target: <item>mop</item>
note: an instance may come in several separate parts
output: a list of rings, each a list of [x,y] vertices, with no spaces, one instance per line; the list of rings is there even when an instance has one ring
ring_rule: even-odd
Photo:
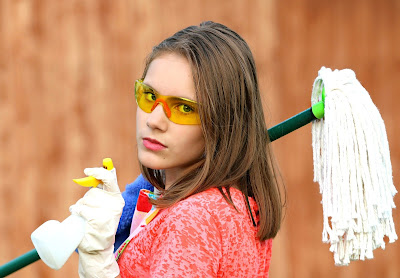
[[[397,192],[393,183],[389,148],[384,123],[378,110],[373,103],[368,93],[356,78],[355,73],[349,69],[331,71],[329,68],[322,67],[314,83],[311,98],[312,104],[318,103],[324,97],[324,118],[318,119],[312,122],[312,138],[314,169],[314,181],[319,183],[322,197],[323,217],[323,224],[322,241],[330,244],[330,250],[334,255],[335,265],[348,265],[351,260],[373,259],[373,250],[380,247],[385,250],[384,236],[389,237],[389,243],[393,243],[397,239],[392,216],[392,208],[396,208],[392,198]]]
[[[357,80],[353,71],[348,69],[335,71],[322,67],[314,83],[312,93],[312,107],[292,117],[269,129],[268,133],[270,142],[274,141],[311,122],[312,122],[312,138],[314,165],[314,181],[319,182],[322,196],[323,218],[323,227],[322,238],[323,242],[331,244],[330,251],[334,253],[335,265],[348,265],[351,260],[361,260],[373,258],[373,250],[380,247],[384,250],[385,244],[383,239],[386,235],[391,243],[397,240],[391,209],[395,208],[393,197],[397,192],[393,184],[389,148],[384,124],[379,112],[371,100],[368,93]],[[47,265],[57,270],[63,265],[71,253],[69,249],[73,250],[77,247],[76,243],[72,248],[65,248],[56,252],[47,252],[48,258],[41,258],[35,249],[5,264],[0,267],[0,276],[4,277],[40,259],[45,262],[51,260],[57,263]],[[93,178],[89,177],[77,180],[92,187]]]

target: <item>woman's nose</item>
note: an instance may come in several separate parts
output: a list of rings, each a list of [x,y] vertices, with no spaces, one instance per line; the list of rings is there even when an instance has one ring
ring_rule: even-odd
[[[159,103],[153,110],[153,111],[149,113],[147,120],[147,126],[148,126],[153,129],[157,129],[165,131],[167,127],[168,123],[169,120],[164,111],[163,104],[164,103]]]

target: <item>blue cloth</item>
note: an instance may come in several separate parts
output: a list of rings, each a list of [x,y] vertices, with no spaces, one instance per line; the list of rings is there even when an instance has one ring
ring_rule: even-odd
[[[125,191],[121,194],[125,201],[125,203],[116,234],[115,238],[114,251],[123,243],[125,239],[127,239],[130,233],[130,228],[133,215],[136,207],[136,203],[141,189],[146,189],[154,192],[154,187],[140,174],[134,182],[127,185]]]

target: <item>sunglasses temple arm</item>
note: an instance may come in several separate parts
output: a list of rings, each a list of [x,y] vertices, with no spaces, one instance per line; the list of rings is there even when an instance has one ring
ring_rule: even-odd
[[[320,101],[309,108],[290,118],[280,123],[275,126],[268,129],[268,133],[270,142],[274,141],[280,138],[305,125],[306,125],[314,120],[323,118],[324,114],[324,102]]]

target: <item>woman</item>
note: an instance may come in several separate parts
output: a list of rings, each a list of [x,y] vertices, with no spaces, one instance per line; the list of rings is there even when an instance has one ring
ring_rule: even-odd
[[[238,34],[223,25],[211,22],[205,22],[197,26],[191,26],[178,32],[155,47],[148,58],[142,78],[135,83],[135,95],[138,106],[136,119],[138,155],[143,175],[159,192],[159,196],[147,199],[153,206],[138,225],[132,223],[131,236],[117,251],[118,262],[113,259],[114,236],[124,203],[118,188],[116,178],[110,171],[93,168],[84,172],[104,181],[104,190],[92,189],[70,210],[88,220],[87,234],[79,247],[81,277],[187,277],[268,277],[271,252],[271,240],[277,233],[280,227],[282,210],[281,196],[275,175],[272,154],[269,148],[254,60],[247,44]]]

